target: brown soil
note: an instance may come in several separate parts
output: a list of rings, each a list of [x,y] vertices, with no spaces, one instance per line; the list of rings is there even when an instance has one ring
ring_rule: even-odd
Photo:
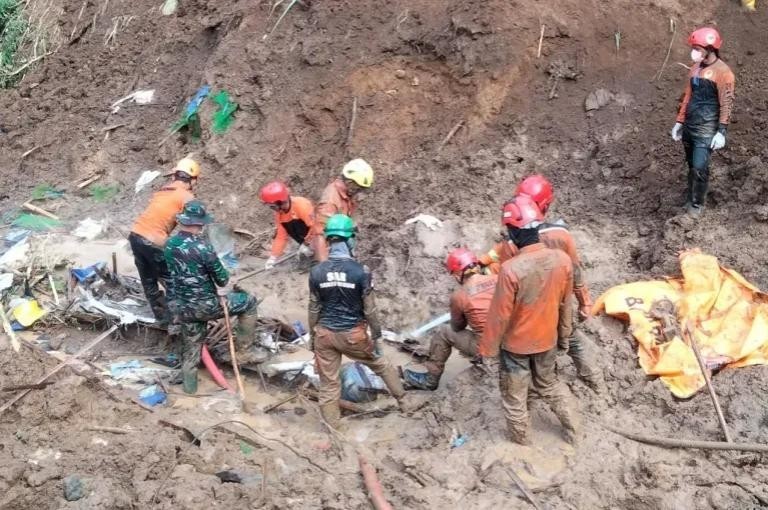
[[[499,205],[523,175],[540,171],[552,179],[558,192],[553,216],[568,218],[585,260],[593,294],[624,281],[676,273],[676,251],[697,245],[763,288],[768,288],[762,240],[768,235],[768,213],[762,199],[768,188],[768,152],[764,146],[768,99],[764,89],[767,10],[746,15],[735,2],[566,0],[551,3],[492,0],[305,1],[293,9],[269,38],[261,39],[277,19],[267,2],[182,0],[175,16],[162,17],[156,0],[60,1],[60,34],[82,34],[32,70],[16,89],[0,92],[0,213],[11,213],[43,181],[69,189],[96,170],[106,172],[98,183],[119,185],[122,191],[108,203],[96,203],[83,190],[44,204],[72,226],[85,217],[106,218],[123,232],[149,193],[133,194],[133,184],[143,170],[164,168],[190,151],[203,161],[205,175],[197,192],[221,221],[257,232],[270,229],[270,215],[255,198],[259,186],[272,177],[286,179],[297,193],[314,198],[347,158],[360,155],[375,165],[376,185],[361,204],[360,256],[375,272],[389,329],[399,329],[444,311],[451,284],[439,265],[447,247],[461,243],[480,250],[496,237]],[[258,447],[247,455],[233,432],[207,431],[200,446],[191,446],[183,431],[157,424],[160,418],[187,425],[193,432],[231,416],[225,401],[220,410],[181,405],[150,413],[125,400],[125,393],[66,372],[53,387],[34,392],[0,417],[0,508],[207,508],[214,505],[250,508],[366,508],[368,504],[353,450],[360,447],[377,467],[388,498],[396,508],[455,508],[528,507],[501,464],[516,470],[550,508],[739,509],[768,506],[762,455],[666,450],[628,441],[601,428],[601,422],[645,434],[717,440],[720,433],[707,394],[677,402],[658,380],[647,379],[637,366],[633,345],[619,324],[600,317],[584,330],[596,343],[609,388],[609,397],[599,399],[576,380],[571,363],[563,357],[561,372],[578,399],[584,431],[577,449],[565,445],[551,412],[534,402],[535,447],[516,447],[507,442],[496,388],[469,370],[446,382],[427,409],[409,418],[397,414],[351,419],[353,444],[329,443],[311,403],[297,402],[274,416],[249,417],[257,430],[294,447],[249,436]],[[723,55],[737,74],[737,105],[726,149],[713,157],[710,205],[699,223],[681,214],[685,173],[680,147],[668,139],[685,76],[685,34],[701,23],[716,23],[727,39]],[[727,418],[739,441],[768,442],[763,389],[768,389],[763,366],[722,372],[714,378]],[[175,136],[158,146],[194,91],[203,83],[228,90],[241,105],[234,127],[224,136],[205,134],[200,145]],[[248,283],[264,301],[264,313],[304,321],[306,275],[284,268],[272,278]],[[36,354],[0,351],[0,386],[26,383],[53,366]],[[79,502],[65,503],[61,480],[72,473],[87,477],[91,492]],[[221,484],[213,474],[229,466],[264,476],[264,484]],[[110,104],[135,89],[155,88],[154,105],[125,104],[113,115]],[[447,221],[439,234],[403,222],[419,211]],[[586,95],[603,87],[616,97],[600,110],[584,113]],[[84,430],[93,424],[131,428],[137,432],[119,436]],[[656,79],[670,39],[669,18],[677,20],[675,42],[663,75]],[[447,447],[453,428],[468,434],[469,442],[457,449]],[[358,102],[356,128],[347,146],[353,96]],[[441,151],[436,149],[460,120],[465,124]],[[546,25],[541,58],[536,58],[540,24]],[[142,339],[126,339],[125,350],[144,348]],[[207,124],[213,107],[205,105],[202,117]],[[102,127],[125,124],[106,135]],[[280,396],[262,395],[265,405]],[[116,37],[104,43],[117,22]],[[494,457],[502,460],[483,473]]]

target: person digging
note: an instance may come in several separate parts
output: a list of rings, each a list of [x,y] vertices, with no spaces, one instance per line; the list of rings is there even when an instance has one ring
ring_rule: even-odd
[[[540,241],[549,248],[561,250],[570,257],[573,267],[573,292],[578,304],[578,320],[583,323],[591,316],[592,300],[584,274],[583,265],[575,241],[566,224],[561,219],[553,222],[541,222],[536,225]],[[567,354],[572,360],[579,378],[596,393],[601,394],[607,392],[602,370],[599,366],[593,350],[582,340],[582,336],[573,334],[568,343]],[[524,195],[531,198],[542,214],[546,215],[554,199],[553,187],[545,177],[540,175],[531,175],[521,181],[515,191],[515,196]],[[482,265],[491,268],[491,272],[498,272],[500,264],[515,256],[519,252],[514,243],[505,239],[488,252],[480,256],[479,260]],[[505,204],[502,208],[502,225],[508,229],[509,223]]]
[[[455,348],[464,355],[473,358],[477,356],[477,344],[486,324],[487,314],[497,281],[498,276],[481,274],[482,268],[476,256],[467,248],[458,248],[449,253],[445,263],[446,268],[461,286],[452,293],[450,300],[450,324],[441,326],[431,340],[429,347],[428,359],[424,364],[428,372],[423,373],[405,369],[403,375],[406,385],[412,388],[431,391],[437,389],[439,382],[452,349]]]
[[[279,181],[273,181],[262,187],[260,191],[260,200],[274,212],[276,229],[269,256],[264,266],[266,270],[272,269],[285,250],[289,237],[299,244],[299,255],[305,257],[311,257],[315,254],[312,248],[314,233],[315,210],[311,201],[303,197],[291,195],[287,186]]]
[[[488,312],[488,320],[478,345],[478,353],[489,373],[494,373],[493,367],[498,366],[499,387],[510,440],[522,444],[531,444],[527,399],[529,385],[533,386],[539,396],[547,402],[566,430],[566,438],[571,442],[575,442],[576,432],[575,418],[568,402],[567,391],[557,377],[556,362],[557,347],[571,337],[573,325],[571,302],[573,279],[572,263],[564,252],[548,248],[540,241],[536,224],[543,218],[537,206],[530,197],[519,195],[505,206],[509,237],[520,253],[502,265],[497,285]]]
[[[160,325],[167,325],[170,320],[167,299],[159,287],[160,283],[167,289],[168,271],[163,252],[163,248],[170,234],[176,226],[176,215],[182,211],[185,204],[194,198],[193,189],[201,173],[199,164],[191,158],[184,158],[178,162],[171,173],[171,180],[154,193],[147,207],[135,221],[128,237],[135,263],[145,295],[156,319]]]
[[[361,190],[368,189],[373,185],[374,173],[370,165],[365,160],[357,158],[352,160],[345,164],[340,175],[325,187],[316,209],[314,247],[316,261],[326,260],[328,256],[328,247],[324,235],[325,224],[334,214],[342,214],[352,217],[357,205],[355,197]]]
[[[408,400],[398,374],[388,358],[382,355],[379,343],[381,328],[377,313],[371,274],[367,268],[354,259],[355,227],[353,220],[347,215],[335,214],[325,224],[324,235],[329,247],[328,259],[314,266],[310,272],[309,281],[310,297],[308,311],[308,322],[316,370],[320,380],[319,399],[321,415],[328,426],[336,430],[340,428],[340,410],[339,403],[341,388],[339,371],[343,356],[366,365],[383,379],[390,393],[397,400],[402,412],[411,412],[415,406]]]
[[[168,267],[170,299],[173,314],[181,322],[182,352],[181,374],[184,393],[196,394],[198,385],[198,367],[200,363],[202,346],[206,336],[208,321],[225,317],[219,296],[225,297],[230,317],[239,317],[238,336],[244,339],[254,336],[257,314],[257,302],[255,297],[237,288],[229,289],[229,273],[219,259],[214,248],[203,234],[203,227],[212,222],[212,218],[207,212],[202,202],[195,200],[186,203],[182,211],[176,218],[179,225],[178,231],[166,243],[164,255]]]

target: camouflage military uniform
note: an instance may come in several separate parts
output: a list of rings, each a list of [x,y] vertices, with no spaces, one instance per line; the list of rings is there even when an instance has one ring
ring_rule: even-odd
[[[181,324],[182,336],[182,375],[184,379],[184,390],[194,394],[197,384],[197,368],[199,364],[202,344],[206,335],[207,321],[223,318],[223,314],[216,288],[225,286],[229,280],[229,274],[220,261],[212,246],[204,236],[182,231],[169,238],[164,253],[169,271],[169,309]],[[256,299],[247,292],[229,292],[226,299],[230,316],[242,316],[240,322],[247,334],[246,317],[255,320],[256,314]]]

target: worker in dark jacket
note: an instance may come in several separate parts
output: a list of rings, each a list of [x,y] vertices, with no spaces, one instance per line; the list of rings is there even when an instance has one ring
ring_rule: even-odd
[[[381,336],[381,328],[376,310],[371,275],[367,268],[354,259],[355,226],[351,218],[341,213],[330,217],[325,224],[324,236],[329,248],[328,259],[314,267],[310,273],[309,325],[317,372],[320,379],[319,403],[322,417],[331,428],[338,429],[340,424],[340,412],[339,403],[341,388],[339,373],[342,356],[363,363],[383,379],[392,396],[396,399],[404,412],[410,409],[404,399],[405,392],[397,372],[390,360],[382,355],[378,341]]]
[[[712,151],[722,149],[726,143],[726,136],[734,101],[735,78],[730,68],[719,57],[722,39],[718,31],[710,27],[704,27],[694,31],[688,38],[693,63],[671,135],[674,141],[682,141],[689,170],[686,205],[688,213],[695,217],[699,216],[703,209],[708,188],[710,155]]]

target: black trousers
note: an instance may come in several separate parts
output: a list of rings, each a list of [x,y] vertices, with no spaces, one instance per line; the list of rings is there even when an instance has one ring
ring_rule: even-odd
[[[686,198],[686,202],[699,207],[704,205],[708,188],[710,156],[713,150],[709,148],[714,134],[708,133],[692,132],[684,126],[682,135],[682,139],[686,160],[688,167],[688,185]]]
[[[128,238],[134,257],[135,264],[137,268],[145,295],[157,320],[164,321],[169,320],[165,295],[158,285],[162,284],[166,289],[169,274],[162,248],[158,247],[142,236],[131,232]]]

